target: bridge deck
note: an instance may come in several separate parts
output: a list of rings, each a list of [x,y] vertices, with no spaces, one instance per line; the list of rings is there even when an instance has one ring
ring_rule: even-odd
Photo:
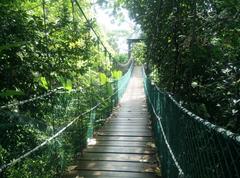
[[[143,84],[140,67],[135,67],[133,74],[128,87],[117,109],[113,113],[112,117],[100,132],[96,135],[96,143],[89,146],[84,152],[83,157],[79,158],[75,166],[70,166],[68,175],[66,177],[90,178],[94,177],[103,178],[113,178],[117,177],[128,178],[155,178],[156,167],[155,148],[153,141],[146,105],[145,97],[143,89]]]

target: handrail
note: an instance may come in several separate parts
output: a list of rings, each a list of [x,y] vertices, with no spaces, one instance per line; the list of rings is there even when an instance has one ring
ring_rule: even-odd
[[[54,93],[64,88],[62,87],[58,87],[58,88],[51,90],[41,95],[32,97],[30,99],[22,100],[23,101],[14,102],[4,105],[0,106],[0,109],[3,109],[11,107],[16,106],[22,105],[36,100],[45,98],[45,97],[49,96]]]
[[[160,156],[163,177],[176,178],[174,177],[181,176],[194,178],[197,177],[232,177],[230,178],[240,177],[240,151],[239,153],[240,145],[240,135],[232,132],[213,124],[189,111],[176,101],[172,95],[159,89],[157,86],[152,83],[143,70],[145,92],[148,99],[148,108],[152,116],[153,127],[156,140],[157,149]]]
[[[176,156],[175,156],[171,147],[168,141],[165,133],[161,122],[162,118],[161,117],[157,115],[156,111],[150,98],[151,97],[149,97],[147,98],[151,106],[151,108],[156,118],[157,118],[160,125],[160,127],[164,140],[165,143],[171,156],[172,160],[173,160],[175,165],[177,168],[179,173],[179,177],[184,177],[184,173],[179,163],[176,158]],[[146,84],[147,86],[145,79],[144,82],[144,87],[146,95],[149,96],[149,91],[148,90]],[[143,70],[143,74],[144,78],[147,78],[146,74],[144,70],[144,67]]]
[[[198,122],[202,124],[211,130],[213,130],[217,132],[223,136],[229,138],[227,139],[232,139],[233,141],[237,141],[240,145],[240,135],[232,132],[221,127],[211,123],[208,121],[200,117],[188,110],[182,106],[175,100],[171,94],[167,94],[170,99],[175,103],[177,107],[183,111],[185,113]]]
[[[240,145],[240,134],[237,134],[225,129],[221,127],[211,123],[208,121],[204,119],[199,116],[198,116],[182,106],[181,105],[180,103],[176,101],[172,95],[172,94],[163,91],[157,86],[155,86],[159,93],[165,94],[174,102],[179,109],[180,109],[185,113],[195,120],[204,125],[210,129],[215,131],[224,136],[226,136],[230,139],[234,139],[232,140],[239,142]],[[144,70],[143,69],[144,75],[144,77],[147,77]]]

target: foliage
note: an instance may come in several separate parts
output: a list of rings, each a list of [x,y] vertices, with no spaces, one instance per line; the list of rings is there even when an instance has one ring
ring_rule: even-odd
[[[108,80],[107,76],[103,73],[99,73],[99,80],[101,85],[103,85],[107,83],[108,81]]]
[[[113,72],[112,70],[112,78],[115,80],[119,80],[122,76],[122,71],[118,71],[114,70]]]
[[[114,48],[116,52],[120,53],[119,55],[123,55],[125,54],[120,54],[122,53],[121,48],[121,39],[125,39],[124,40],[128,39],[132,32],[131,31],[130,29],[128,32],[127,28],[126,30],[114,30],[110,32],[107,33],[108,39],[108,43]],[[120,23],[118,17],[114,16],[113,16],[115,24],[116,22]]]
[[[128,60],[128,54],[117,54],[113,59],[115,62],[120,63],[126,63]]]
[[[116,86],[109,82],[120,75],[115,75],[111,79],[111,63],[110,58],[101,47],[99,41],[92,32],[90,26],[97,27],[94,21],[86,22],[74,1],[64,0],[57,1],[53,0],[38,0],[34,1],[30,0],[15,0],[13,1],[1,1],[0,4],[0,78],[0,107],[9,103],[14,103],[48,93],[45,97],[25,103],[4,108],[0,108],[0,166],[7,163],[25,153],[41,143],[54,134],[80,114],[85,112],[91,107],[103,100],[103,98],[113,93]],[[14,166],[5,170],[0,176],[7,177],[57,177],[61,175],[71,160],[83,149],[86,144],[88,129],[91,119],[87,116],[82,118],[65,134],[51,142],[45,147]],[[99,120],[94,127],[100,127],[109,113],[111,108],[115,104],[109,101],[105,101],[96,113],[90,113],[97,116]],[[90,6],[89,1],[83,0],[79,3],[86,13],[90,14]],[[64,89],[53,92],[52,90],[60,87]],[[82,137],[82,141],[78,140]]]
[[[132,56],[134,60],[135,60],[138,65],[140,65],[144,63],[145,59],[146,47],[144,43],[138,43],[134,45],[132,51]]]
[[[192,110],[197,114],[209,120],[235,132],[239,132],[240,124],[240,90],[240,84],[239,80],[240,68],[239,60],[240,54],[239,48],[240,44],[239,34],[240,36],[240,18],[239,14],[240,6],[240,1],[232,0],[207,0],[179,1],[173,0],[145,1],[129,0],[123,2],[118,1],[128,8],[133,19],[140,24],[146,38],[146,58],[148,65],[149,72],[153,71],[158,84],[162,88],[173,93],[187,107]],[[196,87],[192,87],[192,83],[197,84]]]

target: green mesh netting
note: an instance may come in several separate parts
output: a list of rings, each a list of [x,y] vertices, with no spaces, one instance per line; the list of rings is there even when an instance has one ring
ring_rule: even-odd
[[[42,96],[8,105],[0,108],[0,170],[0,177],[19,178],[24,178],[61,177],[66,168],[74,158],[80,154],[87,144],[87,140],[92,138],[95,131],[103,126],[106,120],[110,115],[114,106],[116,105],[123,94],[128,84],[133,68],[133,63],[127,73],[121,79],[102,86],[94,86],[98,89],[84,89],[68,91],[61,89],[52,91]]]
[[[158,89],[143,72],[144,78],[145,90],[148,100],[148,107],[151,114],[153,128],[157,149],[161,164],[161,169],[163,178],[175,178],[179,176],[190,178],[240,178],[240,136],[232,133],[216,126],[206,121],[190,112],[178,104],[171,95]]]

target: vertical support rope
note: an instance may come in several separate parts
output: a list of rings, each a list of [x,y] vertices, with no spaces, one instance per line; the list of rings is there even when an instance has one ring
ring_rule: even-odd
[[[156,112],[154,105],[155,107],[156,105],[156,100],[151,101],[153,100],[149,97],[148,85],[146,81],[146,80],[144,80],[145,91],[149,102],[151,106],[151,110],[152,110],[154,115],[157,119],[160,126],[161,132],[164,139],[164,141],[167,147],[172,159],[174,162],[174,163],[178,170],[179,174],[179,178],[183,178],[184,177],[184,173],[175,156],[169,144],[167,137],[163,128],[161,119]],[[146,79],[146,76],[144,72],[144,78]]]
[[[48,58],[49,56],[49,55],[48,52],[49,54],[48,47],[48,41],[47,26],[47,19],[46,8],[46,4],[45,0],[42,0],[42,4],[43,18],[44,27],[45,41],[45,51]]]

